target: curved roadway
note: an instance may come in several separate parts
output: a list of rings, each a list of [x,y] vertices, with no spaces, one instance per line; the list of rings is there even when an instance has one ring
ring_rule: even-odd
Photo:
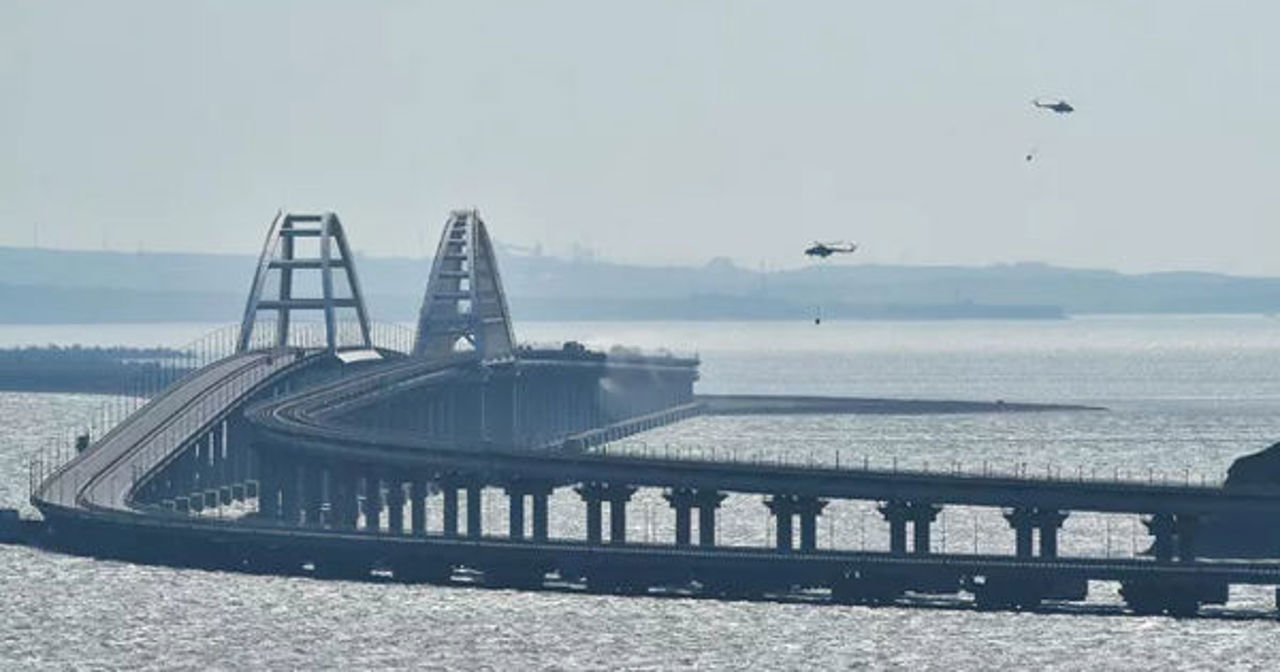
[[[130,495],[138,479],[178,455],[193,439],[204,434],[268,379],[296,365],[305,356],[301,350],[243,352],[220,360],[194,372],[165,390],[113,428],[108,433],[45,480],[32,496],[38,505],[74,509],[121,512],[134,512],[130,505]]]
[[[532,542],[519,540],[422,537],[283,526],[262,521],[215,520],[165,514],[131,506],[130,495],[138,475],[154,471],[227,416],[257,390],[324,355],[305,357],[301,350],[244,353],[213,363],[170,387],[45,481],[32,497],[43,510],[87,522],[106,516],[104,530],[155,529],[151,543],[227,542],[228,535],[272,549],[300,548],[322,553],[345,553],[354,548],[368,549],[370,557],[418,558],[423,561],[522,567],[608,567],[612,571],[698,570],[717,577],[733,566],[768,577],[835,577],[852,563],[946,568],[950,571],[1047,571],[1090,578],[1160,576],[1207,577],[1225,581],[1272,584],[1280,582],[1280,569],[1271,563],[1202,562],[1169,565],[1140,560],[953,555],[892,557],[885,553],[833,551],[782,554],[767,548],[688,548],[642,544],[599,546],[573,541]],[[947,502],[993,503],[991,491],[1004,498],[1024,496],[1041,505],[1047,492],[1066,508],[1135,511],[1144,506],[1182,504],[1178,509],[1280,511],[1280,493],[1109,483],[1076,483],[938,474],[914,474],[769,465],[565,454],[552,451],[477,451],[474,446],[451,446],[332,423],[330,414],[372,392],[446,381],[462,369],[463,360],[400,360],[252,407],[246,415],[270,436],[293,447],[368,459],[543,477],[556,482],[615,479],[632,485],[691,486],[750,492],[777,492],[870,498],[910,497],[949,491]],[[1091,507],[1080,497],[1091,497],[1105,503]]]
[[[473,445],[457,445],[426,437],[334,422],[334,416],[374,394],[407,386],[447,382],[455,370],[451,359],[432,362],[410,362],[320,386],[250,408],[246,416],[280,444],[356,461],[374,461],[405,466],[488,473],[500,478],[513,477],[561,482],[614,481],[634,486],[681,487],[764,494],[789,494],[819,497],[881,500],[900,499],[938,503],[1004,507],[1032,506],[1077,511],[1148,513],[1160,512],[1213,514],[1246,512],[1280,514],[1280,490],[1265,488],[1233,488],[1092,480],[1018,478],[1005,475],[898,471],[720,460],[698,460],[599,453],[576,454],[557,450],[479,450]]]

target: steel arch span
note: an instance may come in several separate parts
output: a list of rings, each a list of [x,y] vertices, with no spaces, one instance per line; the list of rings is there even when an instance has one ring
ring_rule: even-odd
[[[511,360],[514,356],[515,338],[492,244],[483,221],[475,209],[453,211],[445,225],[432,266],[419,317],[414,354],[421,357],[441,357],[461,349],[473,349],[482,361]]]

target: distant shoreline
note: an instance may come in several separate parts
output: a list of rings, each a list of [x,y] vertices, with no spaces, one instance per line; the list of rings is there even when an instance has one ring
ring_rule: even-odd
[[[993,401],[841,397],[794,395],[699,395],[695,399],[704,405],[704,415],[731,416],[752,415],[843,414],[866,415],[920,415],[978,413],[1075,411],[1106,411],[1103,407],[1070,404],[1054,404]]]
[[[855,263],[816,264],[768,271],[744,268],[722,258],[697,266],[644,266],[516,253],[498,244],[498,256],[508,302],[516,321],[791,320],[933,320],[984,319],[1044,320],[1095,314],[1280,314],[1280,277],[1250,277],[1187,271],[1128,274],[1104,269],[1066,268],[1037,263],[914,266]],[[216,322],[241,314],[255,262],[251,256],[192,253],[128,253],[0,247],[0,324]],[[415,321],[429,267],[429,259],[359,257],[360,280],[371,315],[382,321]],[[298,288],[310,296],[317,288]]]
[[[53,346],[0,349],[0,391],[17,392],[76,393],[143,396],[146,390],[158,389],[191,370],[184,353],[165,348]]]

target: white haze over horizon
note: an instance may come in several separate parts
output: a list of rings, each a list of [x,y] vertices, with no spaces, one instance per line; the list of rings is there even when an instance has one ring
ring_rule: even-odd
[[[497,239],[563,256],[588,248],[604,259],[625,263],[698,265],[721,255],[751,269],[804,266],[800,251],[812,239],[854,239],[864,246],[848,263],[979,265],[1023,261],[1129,271],[1192,269],[1251,275],[1277,275],[1272,251],[1280,242],[1272,190],[1280,113],[1280,46],[1274,38],[1280,6],[1253,2],[798,2],[269,2],[11,2],[0,4],[0,245],[253,254],[276,207],[339,211],[356,247],[369,256],[421,256],[430,252],[449,208],[479,206]],[[1030,98],[1057,95],[1067,97],[1079,111],[1063,118],[1031,108]]]

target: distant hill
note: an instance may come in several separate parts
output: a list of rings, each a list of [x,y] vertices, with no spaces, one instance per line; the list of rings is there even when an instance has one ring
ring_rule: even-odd
[[[1055,318],[1067,314],[1111,313],[1280,313],[1280,279],[1240,277],[1190,272],[1138,274],[1060,268],[1034,263],[972,267],[835,264],[791,270],[760,272],[739,267],[721,258],[699,267],[653,267],[513,254],[499,245],[500,267],[516,319],[791,319],[812,317],[820,307],[824,318],[843,319]],[[0,322],[25,323],[160,321],[233,321],[240,314],[255,260],[248,255],[92,252],[0,247]],[[375,318],[405,322],[415,317],[428,272],[429,259],[360,257],[356,263]]]

